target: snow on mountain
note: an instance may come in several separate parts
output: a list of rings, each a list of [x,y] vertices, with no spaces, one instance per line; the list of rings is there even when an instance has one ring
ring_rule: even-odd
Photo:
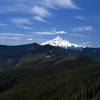
[[[74,48],[81,47],[79,45],[75,44],[72,43],[66,40],[65,40],[59,36],[57,36],[57,37],[51,40],[45,42],[40,45],[48,45],[48,44],[53,46],[57,46],[65,48],[72,47],[76,47]]]

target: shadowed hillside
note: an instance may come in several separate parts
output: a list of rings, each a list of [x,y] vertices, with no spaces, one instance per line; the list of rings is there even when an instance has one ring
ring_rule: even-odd
[[[4,53],[0,54],[1,55],[1,59],[6,59],[2,61],[3,66],[1,67],[7,67],[4,62],[10,58],[14,60],[14,65],[12,62],[8,69],[4,70],[5,68],[0,72],[0,100],[99,100],[100,98],[100,64],[99,60],[95,60],[91,57],[87,55],[87,56],[79,51],[67,50],[62,48],[49,46],[50,45],[42,46],[41,46],[37,44],[33,44],[31,45],[27,45],[12,47],[2,46],[4,47],[0,48]]]
[[[42,53],[43,54],[52,55],[50,56],[55,55],[62,55],[62,56],[64,55],[81,54],[89,57],[93,59],[99,60],[100,58],[100,51],[99,53],[100,49],[99,51],[100,48],[72,48],[74,47],[66,49],[58,47],[47,45],[42,46],[36,43],[32,43],[34,44],[23,45],[17,46],[5,46],[1,45],[0,48],[0,68],[1,70],[8,69],[15,66],[12,65],[15,65],[25,56],[33,54],[33,55],[36,54]]]

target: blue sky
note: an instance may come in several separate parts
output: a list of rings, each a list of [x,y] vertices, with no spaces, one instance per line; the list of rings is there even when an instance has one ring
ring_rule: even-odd
[[[48,40],[54,38],[59,35],[60,36],[69,41],[73,43],[89,46],[100,46],[100,0],[0,0],[0,44],[12,45],[16,45],[30,43],[36,42],[40,43]]]

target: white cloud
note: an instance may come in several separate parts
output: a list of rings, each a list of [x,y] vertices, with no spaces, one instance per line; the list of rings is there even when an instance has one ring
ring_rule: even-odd
[[[82,26],[80,27],[78,27],[71,30],[74,32],[93,32],[94,31],[93,26]]]
[[[0,4],[3,4],[1,5],[0,6],[0,13],[12,12],[15,13],[15,12],[20,13],[29,14],[33,15],[34,19],[39,21],[41,22],[45,22],[43,21],[48,20],[44,18],[49,18],[47,17],[53,15],[52,10],[56,10],[60,8],[69,9],[80,9],[75,5],[74,0],[0,0]],[[25,18],[24,21],[20,21],[20,19],[16,19],[16,20],[13,21],[16,22],[18,24],[22,24],[24,22],[28,22],[30,21],[25,21]]]
[[[26,30],[32,30],[34,28],[27,26],[20,26],[18,27]]]
[[[39,32],[35,32],[35,34],[42,35],[58,35],[67,34],[67,32],[60,30],[62,31],[58,31],[55,27],[50,30],[48,31]]]
[[[0,40],[19,40],[20,36],[20,34],[10,33],[0,33]]]
[[[40,21],[44,22],[46,17],[50,16],[51,14],[47,9],[43,7],[35,6],[32,10],[35,15],[34,18],[35,19],[39,21]]]
[[[74,19],[81,20],[81,21],[85,21],[85,18],[81,16],[75,16]]]
[[[26,40],[30,41],[33,41],[33,38],[29,38]]]
[[[68,32],[62,31],[56,31],[56,34],[66,34]]]
[[[29,42],[29,44],[35,42],[39,43],[37,42],[42,41],[45,39],[38,38],[35,34],[36,33],[32,34],[34,33],[25,34],[13,33],[0,33],[0,44],[14,45],[28,44]]]
[[[46,19],[44,18],[48,18],[46,17],[53,15],[51,12],[51,10],[53,10],[61,8],[65,8],[70,9],[68,8],[76,9],[80,9],[76,6],[75,5],[73,1],[74,0],[43,0],[41,3],[41,0],[39,4],[41,4],[41,6],[37,4],[38,5],[36,5],[32,8],[32,12],[35,14],[34,19],[40,21],[41,22],[45,22]]]
[[[43,32],[36,32],[36,34],[41,35],[54,35],[55,33],[47,31]]]
[[[84,34],[80,34],[74,33],[76,34],[69,34],[69,36],[78,37],[88,37],[88,35]]]
[[[0,26],[3,27],[8,27],[9,25],[4,23],[0,23]]]
[[[51,30],[53,31],[49,31],[39,32],[35,32],[36,34],[41,35],[58,35],[67,34],[67,32],[63,31]]]
[[[29,19],[21,17],[19,18],[15,18],[11,20],[14,24],[19,25],[28,24],[32,24],[32,23]]]
[[[46,21],[43,17],[39,16],[34,16],[34,19],[41,22],[46,22]]]
[[[50,15],[49,11],[46,9],[42,7],[36,6],[32,9],[32,10],[34,14],[37,14],[35,15],[45,17],[49,15]]]
[[[43,0],[47,3],[45,4],[49,4],[47,5],[55,8],[56,7],[69,8],[78,9],[77,5],[76,7],[75,5],[73,1],[74,0]]]
[[[13,40],[11,39],[16,40],[27,39],[32,38],[33,34],[26,34],[28,35],[24,34],[12,33],[0,33],[0,40],[7,40],[5,39],[9,40]]]
[[[37,5],[39,6],[39,5],[47,7],[53,7],[51,8],[55,7],[70,8],[71,8],[77,9],[78,7],[77,8],[73,1],[75,0],[12,0],[14,1],[10,0],[0,0],[0,2],[2,5],[0,7],[0,12],[4,13],[5,12],[22,12],[27,13],[31,11],[31,7],[32,8]]]

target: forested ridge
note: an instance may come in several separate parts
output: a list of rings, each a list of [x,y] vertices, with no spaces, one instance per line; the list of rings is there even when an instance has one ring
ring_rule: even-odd
[[[53,49],[54,51],[54,53],[49,53],[47,48],[46,51],[47,52],[40,52],[38,53],[30,52],[23,56],[13,64],[10,65],[14,65],[10,67],[6,70],[1,70],[0,73],[0,100],[100,100],[100,61],[95,59],[93,59],[90,57],[80,53],[69,53],[65,54],[65,49],[62,55],[62,49],[58,49],[57,47],[57,49]]]

